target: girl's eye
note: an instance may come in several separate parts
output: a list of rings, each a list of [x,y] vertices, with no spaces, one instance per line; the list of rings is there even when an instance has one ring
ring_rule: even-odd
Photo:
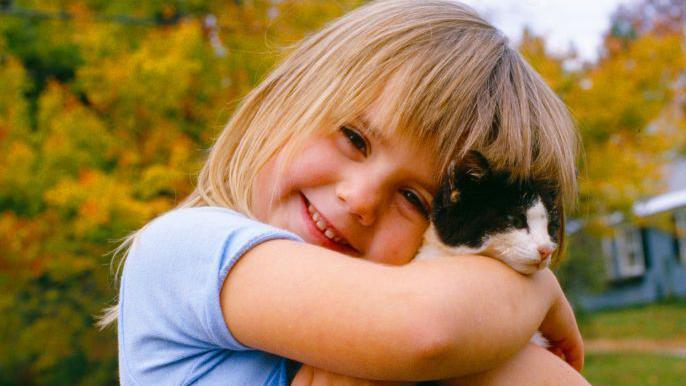
[[[347,127],[341,127],[341,131],[352,145],[356,148],[363,154],[366,156],[369,154],[369,146],[365,138],[356,131]]]
[[[411,190],[402,190],[401,193],[405,199],[419,211],[424,218],[428,219],[430,210],[421,198],[416,193]]]

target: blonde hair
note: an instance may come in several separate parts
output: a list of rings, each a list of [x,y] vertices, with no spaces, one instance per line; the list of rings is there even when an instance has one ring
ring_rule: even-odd
[[[540,77],[508,43],[504,36],[469,7],[451,0],[388,0],[369,3],[331,22],[318,32],[302,40],[273,72],[245,97],[214,144],[199,175],[196,188],[178,207],[211,206],[228,207],[251,216],[254,176],[279,151],[291,157],[312,136],[336,130],[344,123],[359,116],[381,93],[392,78],[397,86],[384,101],[389,107],[384,126],[394,135],[405,136],[434,151],[443,170],[452,159],[460,159],[470,148],[481,151],[495,168],[508,168],[516,178],[542,178],[556,182],[562,197],[571,202],[576,193],[575,173],[576,131],[567,109]],[[109,308],[98,324],[104,326],[117,319],[117,306]],[[136,231],[115,252],[123,252],[134,244]]]

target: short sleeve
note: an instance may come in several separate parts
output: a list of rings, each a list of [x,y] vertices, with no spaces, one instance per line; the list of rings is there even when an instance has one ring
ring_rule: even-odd
[[[302,241],[296,235],[247,218],[231,210],[213,207],[175,209],[149,223],[138,236],[125,262],[120,293],[120,361],[123,353],[128,364],[133,362],[148,368],[176,361],[211,350],[221,349],[238,351],[251,350],[236,340],[227,327],[222,315],[219,297],[222,284],[229,271],[244,253],[258,244],[271,239],[288,239]]]

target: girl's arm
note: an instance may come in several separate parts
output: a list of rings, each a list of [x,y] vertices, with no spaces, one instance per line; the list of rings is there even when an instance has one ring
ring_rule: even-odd
[[[529,344],[512,358],[496,368],[483,372],[461,378],[443,381],[441,386],[520,386],[543,385],[590,386],[590,384],[575,370],[559,358],[540,346]]]
[[[417,382],[409,381],[378,381],[361,379],[333,373],[306,365],[302,365],[289,386],[319,386],[323,385],[332,386],[418,386]]]
[[[573,318],[562,304],[566,301],[552,273],[546,269],[526,278],[493,259],[471,256],[416,262],[402,266],[387,266],[353,258],[312,245],[284,240],[264,242],[246,253],[231,271],[224,283],[220,298],[225,321],[236,338],[245,345],[286,357],[332,372],[367,379],[394,379],[417,380],[446,378],[470,374],[492,368],[505,361],[524,347],[535,330],[546,326],[554,340],[573,342],[578,334]]]
[[[588,382],[575,370],[566,363],[550,352],[536,345],[529,344],[512,358],[490,370],[460,378],[444,380],[435,384],[443,386],[520,386],[543,385],[589,386]],[[290,386],[304,386],[323,385],[346,386],[419,386],[420,384],[412,382],[375,381],[358,379],[332,373],[303,364]]]

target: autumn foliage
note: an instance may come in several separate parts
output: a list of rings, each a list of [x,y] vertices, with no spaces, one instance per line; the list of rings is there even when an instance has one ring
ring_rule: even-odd
[[[206,151],[241,96],[245,95],[284,53],[284,48],[335,17],[359,5],[360,1],[203,1],[147,2],[90,0],[0,2],[0,385],[117,385],[116,330],[95,330],[94,319],[116,296],[111,251],[120,239],[160,213],[170,209],[190,192]],[[686,62],[683,31],[662,22],[658,31],[645,21],[631,33],[608,36],[600,60],[572,69],[565,65],[571,56],[549,54],[543,38],[525,34],[520,49],[570,106],[584,139],[585,152],[580,173],[581,192],[578,216],[587,217],[629,208],[634,199],[659,191],[660,166],[672,155],[686,149],[683,99]],[[616,20],[633,20],[629,13],[614,16]]]

